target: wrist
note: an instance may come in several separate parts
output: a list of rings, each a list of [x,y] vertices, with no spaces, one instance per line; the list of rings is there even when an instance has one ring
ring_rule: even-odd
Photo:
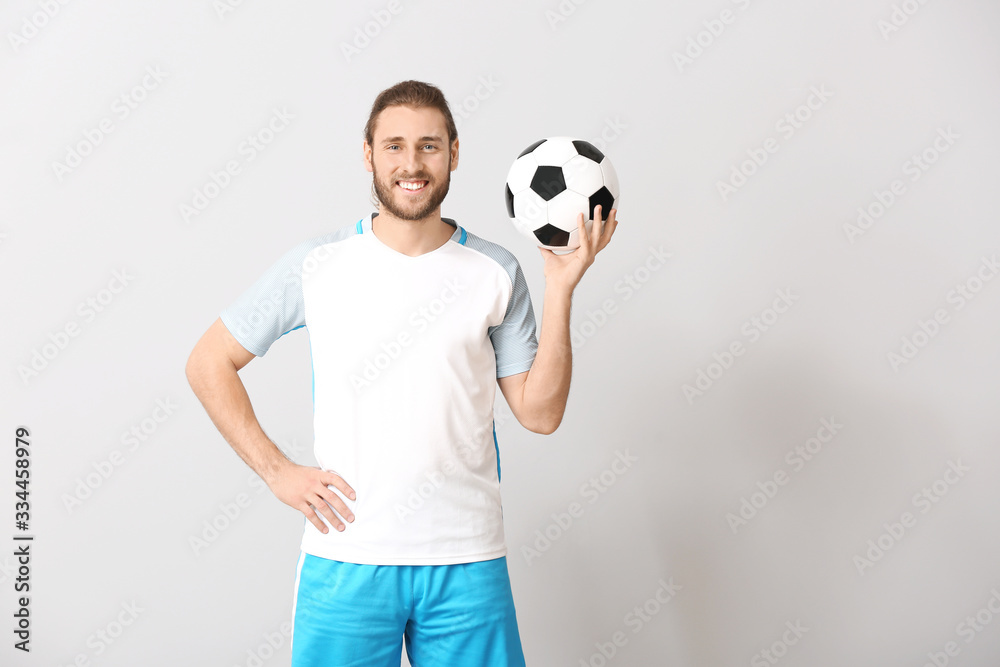
[[[570,283],[562,281],[552,280],[546,280],[545,293],[545,298],[561,298],[570,299],[577,283]]]
[[[273,488],[274,484],[280,480],[290,468],[297,464],[285,457],[275,446],[275,456],[264,469],[261,476],[264,481],[269,487]]]

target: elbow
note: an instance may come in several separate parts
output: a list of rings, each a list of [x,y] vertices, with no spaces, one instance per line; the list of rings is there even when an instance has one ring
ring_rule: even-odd
[[[555,432],[561,423],[562,417],[560,416],[554,419],[540,422],[528,428],[529,430],[535,433],[543,435],[550,435]]]
[[[194,356],[193,353],[188,359],[184,370],[186,379],[191,389],[196,391],[197,365],[194,361]]]
[[[524,427],[530,431],[542,435],[550,435],[555,432],[561,423],[565,412],[565,404],[560,407],[557,406],[548,411],[537,409],[524,416],[526,419],[519,419]]]
[[[238,369],[231,359],[217,353],[213,348],[199,345],[194,348],[187,359],[184,370],[187,381],[193,392],[200,398],[205,390],[210,389],[221,381],[226,381],[230,375],[238,375]]]
[[[204,373],[204,361],[197,346],[189,356],[185,365],[184,372],[189,385],[196,394]]]

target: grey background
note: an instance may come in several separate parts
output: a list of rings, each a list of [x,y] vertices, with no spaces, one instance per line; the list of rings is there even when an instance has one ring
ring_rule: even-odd
[[[601,139],[623,184],[618,231],[575,290],[572,326],[591,334],[575,347],[573,383],[565,419],[554,435],[538,436],[518,426],[497,391],[508,558],[524,648],[530,665],[756,665],[771,646],[783,665],[922,665],[954,641],[951,665],[986,667],[1000,657],[1000,622],[987,605],[999,588],[997,387],[1000,281],[988,281],[960,310],[948,294],[997,252],[999,6],[992,2],[610,2],[468,3],[399,0],[400,11],[350,59],[342,51],[388,3],[243,2],[225,12],[211,2],[118,2],[60,4],[49,19],[38,2],[10,1],[1,6],[0,269],[4,295],[1,470],[5,543],[13,545],[13,431],[20,424],[32,430],[33,652],[27,657],[3,642],[3,664],[210,665],[287,665],[291,594],[303,517],[271,496],[219,435],[188,386],[182,369],[192,346],[222,310],[290,246],[366,216],[371,176],[362,166],[361,131],[377,92],[412,77],[441,86],[460,121],[461,161],[441,213],[517,254],[541,324],[544,281],[541,256],[507,221],[501,194],[509,163],[526,145],[549,135]],[[301,462],[312,464],[308,335],[297,331],[241,373],[267,433]],[[243,170],[187,223],[178,209],[233,158]],[[716,186],[771,136],[780,148],[725,201]],[[898,178],[906,190],[853,244],[843,229]],[[734,532],[726,518],[779,470],[789,476],[746,525]],[[266,126],[276,107],[295,117],[251,162],[238,152],[242,140]],[[745,348],[702,395],[689,400],[683,390],[736,340]],[[889,359],[940,308],[949,318],[909,362],[894,368]],[[53,167],[107,117],[114,129],[61,180]],[[800,471],[785,454],[815,436],[824,417],[844,425]],[[17,371],[71,322],[80,329],[37,375],[24,380]],[[914,183],[903,169],[948,127],[958,137]],[[619,450],[638,460],[590,503],[580,487],[609,468]],[[250,501],[224,531],[197,553],[190,543],[242,493]],[[71,511],[64,500],[117,449],[123,462]],[[770,307],[780,289],[797,298],[755,342],[742,327]],[[112,103],[141,83],[148,66],[166,75],[124,119]],[[14,605],[12,547],[1,548],[0,614],[9,621]],[[142,610],[109,646],[95,639],[131,602]],[[855,561],[880,537],[890,550],[861,572]],[[775,125],[795,110],[810,117],[788,138]],[[651,246],[672,254],[659,270],[642,272]],[[703,53],[682,69],[674,61],[701,34]],[[879,27],[905,6],[916,13],[886,36]],[[916,520],[897,541],[885,532],[907,510]],[[112,297],[89,322],[77,305],[103,295]],[[524,555],[546,529],[557,538],[535,559]],[[584,510],[565,531],[552,525],[576,501]],[[651,602],[662,580],[681,586],[666,604]],[[913,498],[937,481],[943,496],[921,507]],[[147,433],[132,452],[121,436],[145,422]],[[646,604],[653,612],[637,633],[627,614]],[[802,111],[813,86],[831,94],[818,108]],[[714,38],[705,26],[726,10],[733,20]],[[969,469],[953,485],[938,480],[957,461]],[[118,293],[102,292],[122,269],[133,277]],[[781,645],[787,624],[809,628],[791,645]],[[12,43],[28,21],[42,24],[24,44]],[[162,423],[153,420],[158,399],[176,406]],[[626,299],[625,275],[646,280]],[[979,632],[959,625],[980,613]],[[596,316],[609,299],[614,313]]]

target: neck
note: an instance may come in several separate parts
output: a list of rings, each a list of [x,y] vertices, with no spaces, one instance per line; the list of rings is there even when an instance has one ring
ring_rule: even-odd
[[[443,221],[439,214],[418,220],[404,220],[387,213],[380,207],[379,213],[372,217],[371,230],[381,242],[400,253],[411,256],[417,256],[434,250],[445,244],[451,237],[457,228]]]

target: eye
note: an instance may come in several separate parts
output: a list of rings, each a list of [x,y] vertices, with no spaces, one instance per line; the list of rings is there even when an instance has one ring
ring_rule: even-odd
[[[436,149],[437,147],[436,145],[432,144],[426,144],[422,146],[425,148],[429,147],[432,149]],[[386,151],[387,150],[400,147],[399,146],[394,144],[386,147]]]

